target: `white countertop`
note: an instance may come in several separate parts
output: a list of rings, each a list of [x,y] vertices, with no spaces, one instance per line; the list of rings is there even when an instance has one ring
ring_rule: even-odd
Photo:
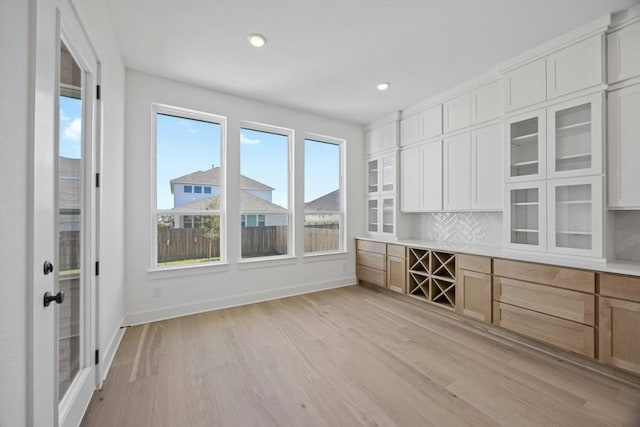
[[[361,240],[390,243],[420,248],[453,252],[531,262],[555,265],[559,266],[604,272],[629,275],[640,276],[640,262],[620,260],[588,259],[590,258],[570,257],[545,253],[537,253],[505,249],[500,247],[471,244],[409,239],[405,240],[399,239],[390,239],[371,237],[356,237]]]

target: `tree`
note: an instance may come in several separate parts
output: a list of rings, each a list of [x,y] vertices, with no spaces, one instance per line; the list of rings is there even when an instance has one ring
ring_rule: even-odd
[[[212,248],[214,240],[218,239],[219,242],[220,234],[220,215],[208,215],[203,217],[204,237],[209,240],[209,249],[208,258],[211,259],[212,257]],[[205,206],[205,210],[209,211],[212,210],[219,210],[220,206],[220,202],[218,198],[214,198]]]

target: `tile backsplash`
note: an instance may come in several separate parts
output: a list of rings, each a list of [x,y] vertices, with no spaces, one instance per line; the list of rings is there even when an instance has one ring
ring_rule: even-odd
[[[625,260],[640,261],[640,211],[615,211],[615,218],[614,222],[615,226],[614,236],[615,258]]]
[[[428,240],[445,241],[455,243],[471,243],[483,245],[501,247],[503,242],[502,237],[503,233],[502,212],[440,212],[436,213],[415,214],[413,228],[420,235],[416,237],[422,240]]]

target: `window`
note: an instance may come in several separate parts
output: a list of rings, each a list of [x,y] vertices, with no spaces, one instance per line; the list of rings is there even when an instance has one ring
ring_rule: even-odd
[[[212,188],[208,186],[205,186],[204,189],[204,193],[207,194],[211,194],[212,192]]]
[[[323,138],[323,140],[305,139],[304,144],[304,207],[304,253],[331,252],[343,250],[344,222],[344,214],[342,186],[342,151],[343,141]]]
[[[225,237],[223,196],[224,192],[224,173],[222,152],[224,148],[225,118],[208,114],[167,107],[156,106],[155,123],[156,165],[156,205],[154,233],[156,241],[152,265],[158,267],[193,265],[224,260]],[[182,185],[183,191],[179,191],[182,183],[196,180],[200,182],[210,180],[209,192],[203,192],[203,185]],[[217,185],[217,191],[212,194],[211,188]]]
[[[241,230],[241,258],[249,258],[283,256],[291,253],[292,234],[289,225],[291,221],[290,198],[290,148],[293,137],[293,130],[254,124],[248,124],[240,129],[240,196]]]

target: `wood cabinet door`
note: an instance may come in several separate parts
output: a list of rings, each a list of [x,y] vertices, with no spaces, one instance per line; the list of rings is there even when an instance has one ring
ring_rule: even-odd
[[[547,56],[547,99],[550,99],[603,83],[603,39],[604,35],[597,35]]]
[[[599,360],[604,363],[640,374],[640,303],[627,301],[604,297],[599,297]]]
[[[459,269],[457,273],[455,295],[456,305],[456,311],[461,314],[469,316],[485,322],[491,323],[492,319],[492,294],[491,275],[482,273]]]
[[[398,257],[394,256],[387,256],[387,288],[394,291],[404,294],[405,293],[406,277],[407,273],[406,268],[405,258]]]
[[[640,96],[640,85],[636,85],[608,93],[608,156],[609,208],[640,208],[640,168],[638,168],[638,159],[640,159]]]
[[[499,123],[476,130],[474,130],[471,135],[471,209],[478,210],[503,210],[503,204],[503,134],[503,125]]]
[[[470,210],[471,193],[470,189],[471,177],[471,156],[470,135],[469,131],[468,132],[445,139],[444,144],[444,207],[445,210]]]
[[[517,68],[506,73],[504,77],[504,91],[505,109],[508,111],[514,110],[541,102],[546,101],[546,59],[542,58],[533,62]]]

